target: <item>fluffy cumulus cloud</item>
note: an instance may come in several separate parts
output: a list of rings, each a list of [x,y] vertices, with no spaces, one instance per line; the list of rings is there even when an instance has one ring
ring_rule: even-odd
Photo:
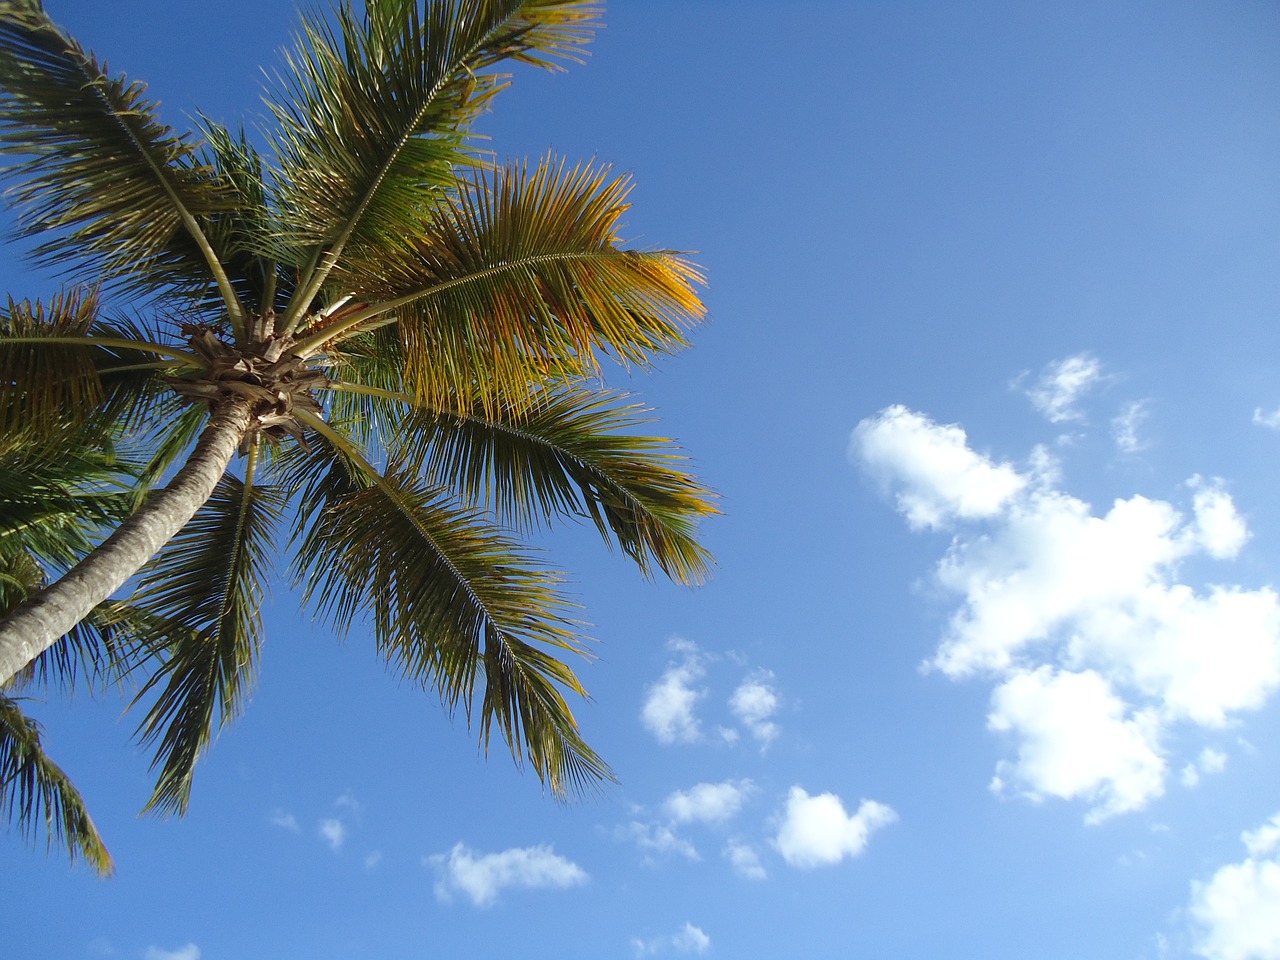
[[[1168,771],[1167,732],[1175,723],[1220,729],[1236,712],[1258,708],[1280,684],[1280,600],[1274,590],[1221,584],[1198,587],[1182,581],[1179,572],[1189,559],[1231,560],[1248,541],[1249,530],[1222,481],[1193,477],[1186,488],[1189,507],[1138,495],[1116,500],[1102,512],[1062,489],[1058,471],[1040,448],[1024,470],[995,461],[969,448],[963,430],[893,406],[857,426],[850,453],[865,469],[897,489],[899,507],[910,527],[949,527],[955,533],[936,571],[939,584],[959,600],[929,667],[955,679],[983,676],[995,683],[988,725],[1012,744],[1016,757],[1001,763],[993,786],[1032,797],[1050,796],[1085,800],[1090,821],[1137,809],[1162,793]],[[984,502],[972,491],[984,476],[996,485]],[[943,467],[937,450],[949,451]]]
[[[897,504],[913,528],[940,528],[955,518],[976,519],[997,515],[1027,482],[1010,464],[998,464],[970,450],[964,430],[955,425],[941,427],[922,415],[897,404],[860,423],[853,434],[853,447],[866,469],[897,488]]]
[[[680,658],[670,664],[659,679],[647,690],[641,715],[644,726],[663,744],[698,742],[701,737],[699,722],[694,712],[696,704],[705,694],[696,686],[706,673],[696,644],[674,638],[668,645]]]
[[[586,883],[589,875],[578,865],[554,853],[550,847],[545,845],[523,848],[513,848],[496,853],[478,854],[458,842],[448,854],[437,854],[426,860],[437,872],[436,895],[442,901],[450,901],[454,893],[461,893],[479,907],[490,906],[504,889],[568,888]]]
[[[1138,809],[1163,792],[1165,764],[1153,740],[1157,726],[1150,716],[1129,716],[1125,703],[1113,693],[1108,682],[1092,670],[1076,673],[1042,666],[1031,672],[1017,672],[995,690],[988,722],[991,730],[1013,734],[1018,744],[1016,761],[1000,761],[991,787],[1000,792],[1013,783],[1034,799],[1049,795],[1067,799],[1084,798],[1092,803],[1091,822],[1118,813]]]
[[[1102,379],[1102,364],[1089,354],[1079,354],[1049,364],[1035,383],[1028,391],[1028,395],[1035,407],[1052,423],[1084,419],[1077,405],[1081,397]]]
[[[873,832],[897,820],[897,814],[887,806],[872,800],[864,800],[853,814],[847,814],[840,798],[832,792],[811,796],[801,786],[793,786],[788,795],[785,808],[779,819],[779,825],[774,843],[778,851],[789,865],[800,868],[811,868],[838,863],[847,857],[856,857],[864,851]]]
[[[773,684],[774,677],[770,671],[760,670],[750,675],[736,688],[729,701],[730,708],[734,715],[747,729],[762,747],[767,747],[778,735],[779,729],[773,718],[779,707],[779,699]]]
[[[184,946],[173,950],[168,950],[153,946],[148,947],[145,954],[145,960],[201,960],[201,951],[195,943],[189,943]]]
[[[1242,861],[1221,867],[1207,882],[1193,884],[1189,914],[1197,930],[1196,952],[1209,960],[1272,960],[1280,955],[1280,814],[1275,814],[1269,822],[1256,830],[1245,832],[1241,837],[1247,855]]]
[[[722,823],[736,816],[753,789],[751,780],[730,780],[719,783],[700,783],[686,791],[674,791],[663,804],[664,811],[676,823],[702,822],[707,823]]]
[[[648,939],[635,938],[631,942],[633,952],[636,957],[654,956],[667,953],[686,954],[704,954],[710,949],[711,939],[702,929],[687,921],[680,930],[671,935]]]

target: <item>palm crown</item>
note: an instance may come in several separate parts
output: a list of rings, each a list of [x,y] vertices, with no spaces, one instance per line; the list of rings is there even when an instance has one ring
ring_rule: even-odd
[[[195,138],[165,127],[141,85],[113,75],[50,21],[38,0],[0,1],[0,138],[25,232],[38,237],[37,257],[62,269],[73,286],[47,303],[9,302],[0,329],[0,561],[8,568],[0,584],[0,681],[66,680],[86,664],[107,676],[134,670],[148,705],[139,733],[155,745],[158,782],[149,807],[181,813],[188,803],[193,767],[215,729],[243,707],[260,641],[259,603],[277,543],[284,540],[305,600],[340,630],[366,621],[390,664],[475,718],[484,746],[494,732],[559,795],[610,777],[607,767],[584,742],[562,692],[585,693],[564,656],[583,652],[582,630],[552,573],[521,548],[520,533],[557,518],[586,518],[644,570],[692,583],[705,576],[710,557],[695,539],[695,523],[715,506],[669,442],[643,433],[646,411],[597,382],[602,358],[642,365],[685,344],[684,329],[702,317],[696,268],[674,252],[622,250],[617,234],[629,184],[602,167],[557,161],[497,164],[475,149],[467,127],[504,84],[495,68],[508,60],[552,69],[575,57],[596,27],[600,6],[583,0],[375,0],[306,19],[269,100],[275,124],[265,157],[247,136],[202,119]],[[41,750],[37,728],[0,696],[0,799],[21,822],[51,816],[54,832],[100,867],[109,862],[75,792]]]

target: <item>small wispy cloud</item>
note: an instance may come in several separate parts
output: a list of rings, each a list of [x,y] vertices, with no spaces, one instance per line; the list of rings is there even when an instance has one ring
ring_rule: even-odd
[[[297,819],[293,814],[278,809],[270,816],[269,821],[272,825],[297,833],[301,833],[301,828]]]
[[[1181,771],[1180,779],[1183,786],[1190,788],[1197,786],[1204,775],[1217,774],[1225,770],[1229,757],[1223,752],[1206,747],[1202,751],[1195,762],[1187,764]]]
[[[173,950],[168,950],[153,946],[148,947],[145,954],[145,960],[201,960],[201,949],[195,943],[189,943],[184,946]]]
[[[731,841],[724,847],[724,855],[738,875],[748,880],[762,880],[767,877],[767,873],[756,850],[751,845],[738,841]]]
[[[1084,419],[1077,405],[1080,398],[1102,379],[1102,365],[1096,358],[1087,353],[1082,353],[1048,364],[1035,384],[1026,392],[1034,407],[1052,423],[1059,423]]]
[[[554,853],[551,847],[545,845],[508,849],[497,853],[477,854],[459,842],[448,853],[430,856],[426,861],[437,872],[436,897],[443,902],[450,902],[454,893],[464,894],[477,908],[493,905],[501,892],[507,889],[561,889],[582,885],[588,881],[588,874],[575,863]]]
[[[677,833],[672,824],[646,822],[635,819],[617,831],[617,839],[633,841],[641,851],[656,858],[663,858],[673,855],[680,856],[692,861],[697,861],[701,859],[697,849],[691,841]]]
[[[674,934],[650,939],[633,938],[631,944],[634,956],[638,958],[666,953],[703,954],[711,948],[711,939],[702,929],[687,921],[681,929]]]
[[[1280,408],[1269,412],[1265,411],[1261,408],[1256,408],[1253,414],[1252,421],[1255,425],[1274,430],[1280,430]]]
[[[334,818],[326,818],[319,821],[317,828],[318,835],[336,852],[342,847],[347,835],[347,829],[341,820]]]
[[[1135,401],[1126,405],[1121,412],[1111,420],[1112,437],[1120,453],[1133,454],[1141,451],[1147,447],[1139,432],[1149,414],[1149,404],[1145,401]]]

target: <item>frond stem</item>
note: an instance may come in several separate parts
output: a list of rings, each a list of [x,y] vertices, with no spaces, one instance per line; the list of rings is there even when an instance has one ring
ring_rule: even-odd
[[[105,348],[124,349],[156,354],[169,357],[176,361],[198,367],[203,365],[197,354],[174,347],[144,341],[92,336],[68,337],[0,337],[0,344],[37,344],[91,346],[100,346]]]
[[[368,306],[351,314],[340,322],[299,340],[294,349],[301,356],[305,357],[316,352],[325,344],[342,338],[367,321],[421,299],[467,284],[481,281],[531,267],[551,263],[579,262],[596,259],[612,259],[619,255],[617,251],[597,251],[582,253],[562,253],[533,255],[491,266],[460,277],[456,277],[433,286],[420,289],[390,300]]]

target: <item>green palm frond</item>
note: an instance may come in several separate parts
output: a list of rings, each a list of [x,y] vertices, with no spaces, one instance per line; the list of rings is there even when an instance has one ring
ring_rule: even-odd
[[[0,151],[19,159],[7,169],[27,233],[43,237],[36,256],[63,269],[88,269],[95,280],[150,294],[166,288],[171,278],[174,234],[184,230],[197,247],[197,258],[221,292],[234,327],[241,319],[241,308],[199,223],[200,218],[233,205],[234,195],[210,169],[196,162],[192,145],[158,120],[155,103],[145,98],[145,85],[108,75],[104,66],[51,22],[39,0],[3,0],[0,7]]]
[[[117,458],[109,446],[104,446],[96,434],[74,434],[69,432],[52,442],[13,445],[0,452],[0,556],[26,551],[45,565],[66,569],[88,551],[102,531],[123,521],[128,516],[129,502],[127,491],[133,467]]]
[[[270,204],[268,180],[272,174],[263,158],[249,140],[243,128],[236,134],[212,120],[201,118],[200,129],[205,141],[201,159],[236,196],[234,208],[209,215],[205,230],[241,301],[248,309],[263,312],[284,307],[292,290],[292,271],[281,270],[282,263],[297,269],[292,247],[280,242],[281,229]],[[190,290],[205,291],[204,304],[209,307],[218,306],[208,290],[207,275],[196,272],[189,278]]]
[[[97,297],[90,292],[72,291],[54,296],[46,307],[39,301],[9,302],[0,317],[0,385],[15,385],[0,392],[0,443],[21,442],[61,431],[67,423],[82,424],[96,411],[105,394],[92,346],[57,341],[83,339],[97,318]],[[49,339],[50,343],[38,343],[37,339]]]
[[[611,776],[606,765],[585,744],[559,688],[586,695],[573,671],[549,651],[584,653],[571,605],[557,592],[560,576],[533,563],[509,537],[476,513],[460,509],[448,494],[394,467],[381,475],[366,463],[357,475],[350,471],[359,458],[349,450],[343,463],[333,453],[343,443],[335,433],[323,431],[306,468],[315,479],[303,500],[309,521],[295,558],[297,575],[305,584],[306,598],[340,630],[346,630],[357,616],[368,612],[380,651],[406,676],[435,689],[451,711],[461,704],[470,720],[477,687],[484,687],[478,726],[486,746],[495,723],[517,762],[526,759],[551,791],[561,796]]]
[[[53,646],[43,652],[16,681],[24,689],[72,691],[82,679],[92,690],[100,690],[123,680],[151,660],[155,653],[154,645],[144,637],[145,612],[120,601],[109,601],[98,606],[80,623]]]
[[[454,166],[476,162],[464,146],[467,126],[502,84],[491,68],[504,60],[554,68],[559,60],[572,59],[594,30],[600,6],[583,0],[427,0],[375,0],[358,13],[345,1],[336,9],[336,30],[321,16],[308,17],[271,106],[280,124],[281,187],[278,208],[285,212],[287,236],[294,246],[314,249],[317,269],[292,305],[284,323],[293,330],[317,296],[334,261],[350,243],[383,247],[401,243],[418,232],[424,208],[454,181]]]
[[[684,330],[702,317],[704,310],[693,288],[702,278],[687,260],[671,252],[641,252],[620,249],[617,230],[630,186],[626,177],[612,177],[607,167],[568,166],[548,156],[533,169],[514,164],[471,182],[456,196],[438,202],[426,231],[409,242],[407,251],[384,251],[380,257],[350,258],[336,282],[355,296],[357,303],[332,316],[324,329],[303,339],[303,347],[341,352],[344,336],[358,333],[367,322],[393,314],[402,339],[406,385],[432,406],[457,405],[460,393],[467,402],[473,384],[491,410],[498,394],[518,395],[530,379],[544,379],[554,374],[596,375],[600,353],[629,364],[649,365],[656,356],[686,346]]]
[[[97,295],[91,291],[74,289],[55,295],[47,302],[9,300],[6,308],[0,310],[0,383],[21,384],[23,389],[0,390],[0,446],[46,441],[62,433],[96,429],[105,435],[119,436],[133,424],[146,419],[151,406],[161,394],[163,373],[196,361],[187,351],[150,340],[141,327],[120,321],[110,322],[99,319]]]
[[[261,633],[260,606],[285,495],[278,490],[255,483],[251,466],[245,480],[226,475],[207,503],[145,570],[131,603],[146,611],[141,627],[163,637],[163,664],[140,690],[137,701],[156,691],[156,698],[138,728],[144,741],[158,745],[153,767],[160,770],[157,786],[146,808],[167,812],[186,812],[195,764],[207,747],[216,728],[232,720],[243,707],[252,685]]]
[[[698,519],[716,513],[713,495],[692,476],[678,468],[685,458],[667,440],[634,432],[649,422],[646,409],[622,395],[582,383],[536,391],[518,405],[503,405],[504,415],[488,416],[478,407],[467,415],[426,411],[403,414],[397,445],[411,456],[410,464],[462,492],[467,501],[488,505],[503,520],[525,527],[560,516],[590,517],[603,537],[614,542],[649,575],[653,564],[677,582],[702,582],[710,572],[710,555],[695,538]]]
[[[9,822],[14,824],[32,841],[43,830],[49,848],[56,843],[65,846],[72,858],[81,857],[98,875],[109,876],[114,868],[111,857],[86,808],[83,799],[65,774],[44,752],[39,724],[22,714],[15,699],[0,695],[0,806]]]

